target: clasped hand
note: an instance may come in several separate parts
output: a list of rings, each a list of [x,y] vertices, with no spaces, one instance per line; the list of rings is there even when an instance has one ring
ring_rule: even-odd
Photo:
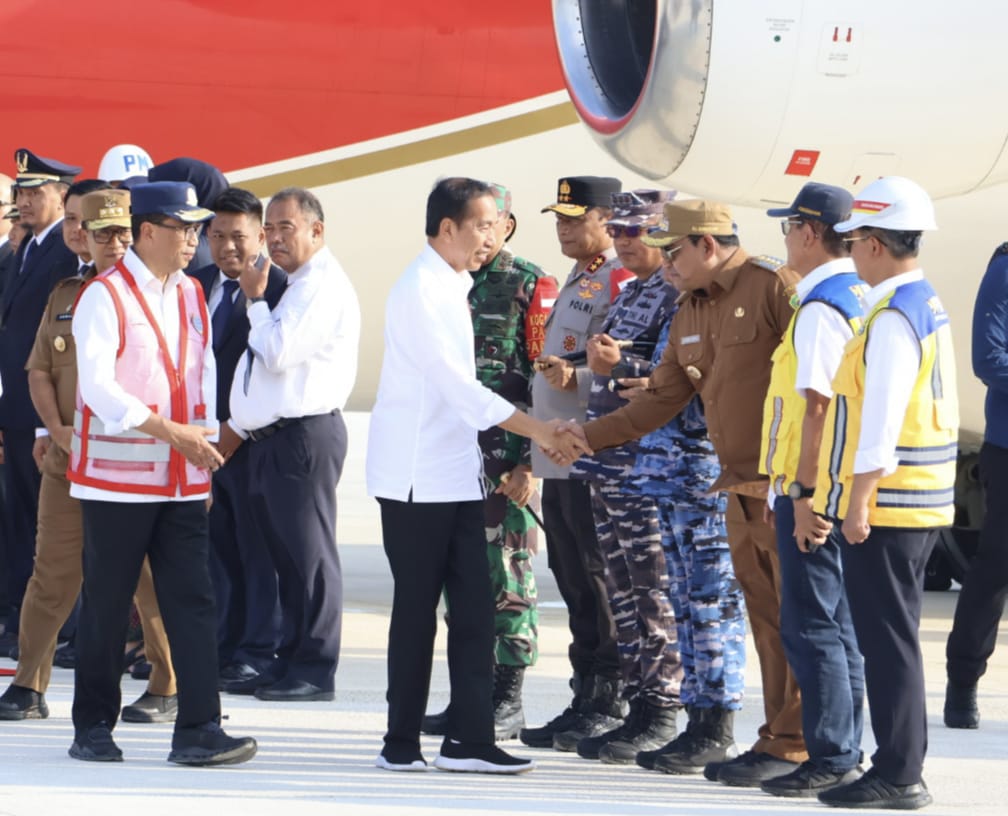
[[[594,453],[589,444],[583,429],[576,421],[553,420],[549,424],[551,431],[549,438],[539,441],[540,449],[555,463],[562,466],[568,466],[578,459],[583,455],[590,455]]]

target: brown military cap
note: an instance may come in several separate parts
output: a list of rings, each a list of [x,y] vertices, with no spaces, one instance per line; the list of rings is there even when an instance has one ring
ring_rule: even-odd
[[[659,225],[642,238],[642,242],[650,246],[666,246],[689,235],[703,235],[726,236],[735,234],[736,230],[730,208],[726,205],[697,199],[692,200],[668,202],[664,206],[663,217]]]
[[[81,200],[82,222],[85,229],[95,231],[111,226],[126,227],[131,227],[130,192],[122,189],[110,189],[93,192],[85,195]]]

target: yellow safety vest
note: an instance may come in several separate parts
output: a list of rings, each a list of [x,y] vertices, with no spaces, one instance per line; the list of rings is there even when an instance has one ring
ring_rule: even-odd
[[[814,287],[791,318],[783,339],[773,354],[771,377],[764,405],[760,461],[760,473],[770,476],[771,488],[777,496],[785,496],[788,485],[794,480],[800,456],[802,424],[807,400],[796,389],[798,359],[794,344],[794,335],[797,318],[803,308],[813,302],[822,302],[836,309],[847,321],[854,335],[862,329],[865,307],[864,296],[869,288],[852,272],[844,272],[825,279]]]
[[[898,469],[881,479],[869,501],[869,523],[876,527],[931,528],[951,525],[953,520],[958,428],[959,421],[952,339],[947,314],[930,284],[922,280],[899,287],[876,305],[867,318],[865,331],[848,342],[844,357],[833,384],[835,395],[829,407],[820,456],[817,486],[812,505],[817,513],[842,520],[846,515],[854,476],[853,465],[861,430],[866,371],[865,353],[874,319],[885,309],[897,310],[908,320],[921,346],[920,365],[897,444]]]

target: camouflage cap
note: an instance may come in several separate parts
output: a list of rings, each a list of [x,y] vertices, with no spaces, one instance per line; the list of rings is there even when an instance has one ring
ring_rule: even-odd
[[[489,181],[487,185],[491,188],[491,192],[496,201],[499,213],[504,214],[509,214],[512,210],[512,196],[510,190],[503,185]]]
[[[640,240],[648,246],[666,246],[689,235],[703,235],[726,236],[736,234],[736,229],[730,207],[723,204],[696,199],[678,202],[665,203],[661,222]]]

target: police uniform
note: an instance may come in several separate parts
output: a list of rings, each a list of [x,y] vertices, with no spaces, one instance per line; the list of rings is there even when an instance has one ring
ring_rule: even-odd
[[[696,394],[677,417],[639,440],[635,463],[628,476],[628,485],[656,501],[663,549],[667,563],[669,593],[675,617],[682,674],[679,697],[683,706],[704,709],[719,708],[732,711],[740,710],[744,691],[745,645],[745,608],[742,590],[734,574],[725,525],[726,494],[712,491],[708,489],[718,476],[717,456],[709,439],[701,398]],[[657,367],[668,342],[672,319],[662,328],[651,362]]]
[[[658,428],[681,411],[698,392],[703,400],[711,440],[718,455],[721,470],[711,489],[728,491],[726,518],[728,539],[736,576],[742,586],[762,673],[765,720],[751,753],[792,764],[807,758],[801,734],[801,718],[799,689],[785,658],[779,630],[779,571],[775,532],[761,520],[768,483],[758,475],[761,411],[752,409],[763,402],[769,380],[771,357],[793,313],[787,286],[778,271],[781,264],[770,259],[750,257],[739,248],[717,269],[709,291],[693,290],[682,294],[662,362],[652,373],[649,392],[620,409],[583,426],[592,450],[616,445]],[[698,225],[679,232],[679,237],[688,234],[731,234],[731,217],[728,209],[702,202],[675,204],[684,211],[679,220]]]
[[[82,583],[82,529],[80,502],[70,496],[70,483],[67,478],[68,455],[57,443],[51,442],[43,460],[34,569],[26,589],[21,612],[18,665],[13,685],[44,694],[49,684],[58,631],[75,605]],[[71,329],[74,305],[82,288],[95,276],[95,269],[89,266],[84,276],[68,278],[57,283],[47,303],[26,368],[43,372],[51,379],[62,425],[73,426],[77,376],[75,342]],[[151,664],[148,693],[160,696],[173,696],[176,690],[168,643],[156,598],[149,563],[145,559],[135,593],[144,632],[146,658]],[[0,700],[0,719],[19,718],[18,706],[6,704],[5,695]]]
[[[7,551],[4,558],[9,572],[8,594],[15,610],[7,626],[9,634],[17,631],[17,614],[32,567],[36,533],[40,476],[31,454],[39,419],[29,396],[25,366],[50,292],[57,281],[77,272],[77,259],[63,242],[58,220],[24,239],[13,257],[0,303],[0,374],[4,382],[4,391],[0,401],[0,429],[4,433],[6,504],[4,518]],[[16,182],[17,188],[33,188],[48,184],[70,184],[81,168],[37,156],[24,148],[14,153],[18,171]]]
[[[492,261],[474,273],[469,302],[473,317],[478,380],[521,410],[528,408],[532,363],[542,351],[546,319],[557,296],[557,282],[535,265],[514,255],[505,246]],[[530,440],[494,426],[478,433],[484,472],[492,487],[488,490],[485,507],[488,558],[495,601],[496,665],[527,667],[535,664],[538,655],[536,589],[531,557],[537,530],[529,511],[519,507],[496,491],[502,476],[520,465],[532,466]]]

